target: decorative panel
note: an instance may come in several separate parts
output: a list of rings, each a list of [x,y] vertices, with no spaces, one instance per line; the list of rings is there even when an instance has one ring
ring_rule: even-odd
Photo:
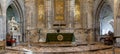
[[[75,19],[74,17],[75,22],[80,22],[80,0],[75,0]]]
[[[45,0],[38,0],[37,3],[38,1],[37,5],[38,9],[38,20],[41,21],[44,19],[45,15],[45,11],[44,6],[45,8],[44,1]]]
[[[64,21],[64,0],[54,0],[55,13],[55,20],[58,21]]]

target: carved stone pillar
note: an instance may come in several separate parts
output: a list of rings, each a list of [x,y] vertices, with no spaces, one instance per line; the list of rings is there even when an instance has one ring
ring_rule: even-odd
[[[70,0],[70,17],[68,18],[69,20],[69,27],[67,28],[74,28],[74,13],[75,7],[74,9],[75,5],[75,0]]]
[[[82,24],[82,28],[87,28],[87,12],[88,8],[87,10],[87,4],[86,0],[80,0],[81,5],[80,3],[81,7],[80,5],[81,11],[81,17],[82,19],[81,18]]]
[[[36,8],[35,0],[25,0],[25,24],[26,22],[25,27],[26,27],[25,30],[26,31],[26,35],[25,39],[32,37],[30,36],[33,35],[31,36],[35,35],[36,37],[37,33],[36,35],[36,30],[35,30],[37,26],[37,18],[36,11],[37,13]],[[28,35],[31,37],[28,37],[27,32],[29,26],[29,31],[32,33]],[[34,41],[36,41],[35,39]],[[27,40],[26,39],[26,41],[27,41]]]
[[[90,39],[89,40],[91,44],[94,40],[93,31],[93,20],[92,22],[93,18],[93,0],[87,0],[87,16],[86,14],[87,18],[87,29],[89,29],[89,31],[88,35]]]
[[[120,36],[119,30],[120,31],[119,27],[120,27],[119,23],[120,19],[120,12],[119,14],[120,10],[119,11],[120,7],[120,1],[118,0],[114,0],[114,30],[115,36]]]
[[[53,7],[52,3],[53,5],[53,0],[45,0],[45,8],[46,12],[45,10],[46,21],[46,25],[48,29],[51,29],[52,28],[53,16],[53,9],[52,5]]]

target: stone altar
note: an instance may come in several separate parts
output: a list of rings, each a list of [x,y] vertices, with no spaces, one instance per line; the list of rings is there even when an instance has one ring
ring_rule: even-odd
[[[47,33],[46,43],[47,42],[74,42],[75,40],[74,34],[72,33]]]

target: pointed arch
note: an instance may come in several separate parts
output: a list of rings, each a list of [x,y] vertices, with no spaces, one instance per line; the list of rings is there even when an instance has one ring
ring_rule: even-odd
[[[100,26],[100,16],[102,9],[103,9],[108,6],[109,6],[109,7],[112,11],[113,13],[113,10],[110,4],[105,0],[100,0],[96,2],[97,4],[97,6],[94,13],[94,34],[96,41],[99,41],[100,31],[101,33]]]
[[[18,0],[10,0],[7,5],[6,14],[6,23],[9,22],[7,21],[11,19],[9,18],[12,18],[14,16],[16,20],[20,25],[20,32],[23,37],[25,33],[25,27],[24,26],[25,24],[24,19],[25,21],[24,15],[25,17],[24,12],[24,8],[23,4],[20,3],[20,1],[24,2],[25,1],[19,0],[21,1]],[[8,31],[7,27],[7,23],[6,26],[6,31]],[[10,13],[11,13],[11,14],[10,15]]]

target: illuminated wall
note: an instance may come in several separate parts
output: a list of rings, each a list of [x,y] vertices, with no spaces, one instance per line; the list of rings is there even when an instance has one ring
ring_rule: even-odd
[[[54,4],[55,12],[55,20],[58,21],[63,21],[64,19],[64,0],[54,0]]]
[[[38,9],[38,19],[39,21],[43,21],[43,20],[45,17],[45,11],[44,7],[45,9],[44,0],[38,0],[37,3],[38,1],[37,5]]]
[[[74,20],[77,22],[80,22],[80,0],[75,0],[75,16]]]
[[[53,26],[51,25],[56,24],[60,24],[58,23],[66,24],[66,27],[64,28],[74,28],[74,26],[77,27],[81,27],[77,25],[81,25],[81,17],[80,19],[81,15],[80,10],[81,12],[80,5],[80,0],[38,0],[37,3],[37,8],[38,12],[37,10],[38,14],[38,25],[40,25],[41,26],[39,22],[44,23],[42,24],[46,25],[47,28],[53,28]],[[74,24],[75,23],[77,24]]]

